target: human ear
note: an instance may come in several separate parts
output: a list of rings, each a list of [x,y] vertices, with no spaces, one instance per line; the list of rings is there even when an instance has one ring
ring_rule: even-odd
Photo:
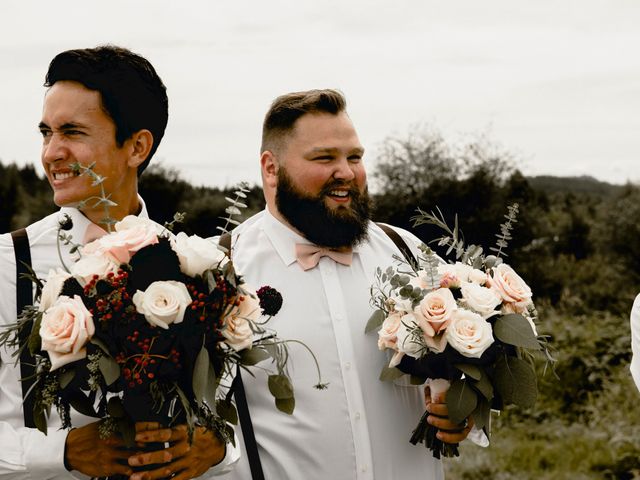
[[[265,186],[273,188],[277,187],[277,175],[279,167],[277,159],[274,153],[266,149],[262,154],[260,159],[262,175]]]
[[[130,150],[130,156],[128,162],[128,166],[132,168],[136,168],[146,160],[150,152],[153,145],[153,135],[149,130],[143,129],[132,134],[132,136],[127,140]]]

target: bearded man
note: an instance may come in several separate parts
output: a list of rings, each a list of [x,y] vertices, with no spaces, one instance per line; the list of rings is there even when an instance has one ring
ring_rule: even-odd
[[[274,101],[264,120],[260,163],[267,208],[232,231],[231,254],[237,268],[249,284],[260,281],[281,291],[285,303],[271,324],[281,338],[299,339],[316,354],[323,379],[329,381],[328,389],[319,392],[311,388],[317,378],[316,367],[303,348],[293,343],[290,347],[296,403],[291,417],[276,411],[263,374],[244,378],[246,395],[256,441],[244,439],[250,449],[251,475],[246,455],[228,478],[257,478],[280,479],[325,478],[334,480],[418,478],[432,480],[443,478],[442,465],[422,446],[410,446],[409,438],[427,403],[431,423],[442,430],[437,434],[444,442],[455,443],[467,438],[470,427],[452,424],[446,417],[447,410],[442,398],[430,400],[421,387],[382,382],[377,377],[386,361],[374,339],[364,334],[365,325],[372,313],[369,298],[376,268],[390,266],[400,251],[389,235],[369,219],[370,207],[363,157],[364,150],[346,110],[345,98],[335,90],[316,90],[285,94]],[[420,240],[404,230],[394,230],[415,253]]]

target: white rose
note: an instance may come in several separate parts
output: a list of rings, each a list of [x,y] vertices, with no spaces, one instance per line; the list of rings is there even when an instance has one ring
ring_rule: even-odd
[[[86,344],[94,334],[95,328],[91,313],[87,310],[80,297],[76,295],[72,298],[65,296],[60,296],[53,306],[46,310],[43,315],[39,332],[42,343],[42,349],[48,352],[52,371],[64,365],[86,357]]]
[[[487,281],[488,280],[488,276],[484,271],[477,269],[472,269],[469,273],[468,279],[469,281],[480,285],[484,285]]]
[[[109,257],[105,255],[84,255],[81,259],[74,263],[70,268],[72,275],[77,278],[83,286],[87,283],[96,275],[100,278],[105,278],[109,272],[116,273],[119,267],[119,264],[115,262]]]
[[[494,341],[491,325],[477,313],[463,309],[459,309],[455,313],[445,334],[447,341],[453,348],[466,357],[479,358],[482,354]]]
[[[220,331],[225,338],[225,343],[235,350],[238,351],[251,348],[253,343],[253,333],[250,322],[256,322],[261,315],[261,311],[258,299],[250,295],[244,295],[239,305],[234,307],[224,319],[224,328]],[[241,285],[246,290],[251,290],[245,285]]]
[[[183,232],[179,232],[175,238],[175,241],[172,247],[177,254],[180,262],[181,271],[185,274],[192,277],[202,274],[205,270],[220,267],[228,261],[228,257],[212,242],[197,236],[188,236]]]
[[[531,289],[519,275],[507,264],[502,263],[493,268],[493,277],[491,280],[491,286],[501,297],[506,304],[511,304],[512,310],[516,313],[523,313],[531,303],[532,293]]]
[[[44,312],[54,304],[59,296],[65,281],[72,277],[69,273],[62,269],[59,268],[50,270],[41,293],[40,302],[38,309],[39,311]]]
[[[157,235],[161,235],[167,230],[162,226],[148,218],[144,218],[139,216],[133,215],[128,215],[120,221],[116,223],[114,227],[116,231],[122,231],[130,229],[138,228],[142,228],[153,231]]]
[[[476,283],[466,283],[461,286],[461,292],[463,300],[469,308],[480,314],[485,318],[497,313],[496,309],[502,302],[500,295],[492,289],[484,287]]]
[[[190,295],[186,287],[183,283],[174,281],[157,281],[150,284],[144,292],[138,290],[134,295],[132,300],[138,312],[144,315],[149,324],[163,328],[168,329],[170,324],[182,323],[186,308],[191,304],[192,300]]]

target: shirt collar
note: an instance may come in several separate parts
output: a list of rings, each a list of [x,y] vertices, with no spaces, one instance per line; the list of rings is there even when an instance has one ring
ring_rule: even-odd
[[[69,233],[72,237],[74,242],[78,242],[82,243],[87,229],[92,222],[79,210],[73,207],[62,207],[59,211],[59,221],[61,221],[66,214],[72,221],[72,227]],[[138,200],[141,208],[137,216],[143,218],[149,218],[148,212],[144,200],[138,194]]]
[[[288,266],[296,262],[295,243],[313,244],[311,242],[272,215],[268,208],[264,209],[264,220],[262,228],[265,234],[269,239],[274,248],[284,263]],[[352,248],[354,254],[360,252],[360,243]]]

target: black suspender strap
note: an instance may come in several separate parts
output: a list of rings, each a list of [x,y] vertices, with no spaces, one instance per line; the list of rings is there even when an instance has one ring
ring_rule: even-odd
[[[239,366],[231,388],[235,397],[237,410],[251,472],[251,476],[253,480],[264,480],[264,475],[258,450],[257,444],[246,397],[244,386],[241,376],[241,371]],[[231,257],[231,235],[228,233],[223,233],[219,240],[219,245],[227,249],[227,255]]]
[[[238,367],[235,378],[231,387],[234,392],[239,419],[251,472],[251,478],[254,480],[263,480],[265,479],[258,450],[257,444],[248,406],[244,387],[241,376],[240,368]]]
[[[400,251],[404,257],[409,263],[413,265],[417,265],[417,260],[406,243],[398,233],[394,229],[389,226],[385,224],[375,222],[387,235],[393,242]]]
[[[248,405],[239,366],[231,388],[233,390],[237,409],[252,477],[253,480],[264,480],[264,476]],[[406,243],[396,231],[387,225],[379,223],[376,224],[387,234],[409,263],[416,264],[417,260]],[[219,244],[227,249],[228,255],[230,255],[231,241],[231,234],[225,233],[219,238]]]
[[[16,263],[16,285],[17,315],[18,317],[25,307],[33,304],[32,283],[30,279],[23,275],[28,274],[31,267],[31,259],[29,242],[26,229],[21,229],[10,233],[13,241]],[[31,332],[32,326],[32,321],[20,328],[19,335],[20,346],[23,347],[20,356],[20,367],[23,402],[23,409],[25,426],[31,428],[36,428],[33,415],[34,399],[34,394],[26,396],[35,381],[35,360],[31,354],[26,343]]]

